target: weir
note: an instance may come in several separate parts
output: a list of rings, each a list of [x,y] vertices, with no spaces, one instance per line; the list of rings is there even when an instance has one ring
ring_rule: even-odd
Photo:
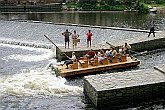
[[[135,29],[127,28],[116,27],[102,26],[98,26],[90,25],[78,24],[64,23],[59,23],[47,22],[39,21],[25,20],[20,20],[16,19],[15,21],[15,19],[13,20],[11,19],[10,21],[27,22],[30,23],[37,23],[52,24],[58,26],[58,25],[61,26],[75,27],[79,27],[94,28],[103,29],[118,30],[126,31],[137,32],[142,32],[147,33],[150,31],[148,30]],[[154,31],[157,33],[162,32],[160,31]]]
[[[38,44],[25,42],[9,41],[5,40],[0,40],[0,41],[1,44],[5,44],[16,45],[29,47],[40,48],[51,49],[52,47],[52,45]]]
[[[142,36],[134,37],[133,39],[127,38],[129,39],[119,40],[114,42],[110,41],[106,41],[108,42],[112,45],[116,47],[122,46],[126,42],[131,45],[133,51],[141,52],[146,51],[148,51],[156,49],[164,48],[165,46],[165,31],[161,31],[163,32],[158,32],[156,33],[156,37],[153,37],[152,35],[149,37],[148,38],[146,34]],[[81,45],[76,48],[78,49],[73,50],[71,46],[71,48],[66,48],[65,50],[64,46],[59,46],[57,47],[56,45],[56,57],[58,61],[61,61],[66,59],[66,56],[62,53],[68,54],[66,55],[71,56],[72,51],[75,51],[76,52],[76,56],[79,57],[80,57],[84,55],[91,49],[92,49],[97,52],[100,49],[109,49],[110,47],[109,45],[105,43],[106,44],[99,44],[101,43],[93,45],[92,46],[91,48],[87,48],[86,45]]]
[[[112,108],[124,107],[139,104],[146,101],[152,101],[156,99],[163,98],[165,97],[165,65],[160,65],[156,67],[154,67],[155,69],[142,70],[132,71],[123,72],[117,73],[105,74],[86,76],[84,79],[84,92],[86,96],[90,99],[97,108],[107,107]]]
[[[113,45],[117,47],[118,46],[124,45],[125,41],[126,42],[132,46],[132,50],[139,52],[143,51],[156,49],[165,47],[164,39],[165,41],[164,35],[165,37],[165,31],[156,31],[156,37],[152,36],[148,38],[148,30],[131,29],[127,28],[110,27],[104,26],[95,26],[87,25],[75,24],[55,23],[50,22],[34,21],[22,20],[18,20],[18,24],[15,22],[18,26],[18,30],[21,30],[21,26],[25,26],[24,22],[27,22],[28,24],[33,23],[31,24],[38,27],[38,23],[43,23],[47,26],[43,27],[41,26],[38,31],[41,31],[39,32],[34,33],[30,26],[27,26],[27,30],[31,31],[34,38],[33,40],[36,40],[36,42],[40,42],[41,41],[45,43],[43,44],[38,44],[30,43],[22,38],[18,37],[21,41],[21,42],[13,41],[8,41],[4,40],[0,41],[0,43],[16,45],[33,47],[38,48],[45,48],[49,49],[52,48],[52,44],[50,43],[43,37],[46,33],[41,30],[46,30],[48,31],[46,27],[48,26],[52,28],[49,29],[53,29],[53,32],[48,33],[48,34],[55,44],[60,44],[58,45],[64,44],[64,37],[60,34],[63,32],[68,28],[71,32],[74,30],[76,30],[80,36],[80,43],[78,43],[78,45],[77,49],[73,50],[72,47],[71,41],[69,50],[67,47],[65,50],[64,46],[60,46],[56,47],[56,57],[58,61],[60,61],[65,60],[66,56],[62,53],[66,53],[69,56],[71,56],[72,50],[76,52],[77,57],[79,57],[86,54],[91,48],[96,51],[96,52],[100,49],[109,49],[110,46],[105,43],[108,42]],[[87,49],[86,42],[86,37],[85,33],[88,29],[92,29],[91,30],[94,35],[92,37],[92,47]],[[25,33],[26,34],[25,38],[28,38],[32,36],[28,34],[30,33]],[[14,30],[10,30],[12,31],[11,33],[19,32],[20,31]],[[13,37],[17,35],[10,34],[11,39]],[[24,33],[21,31],[20,35]],[[47,45],[47,41],[49,44],[51,45]],[[8,24],[7,26],[12,26]],[[9,36],[5,34],[4,36]],[[22,41],[24,41],[26,42],[22,42]],[[6,28],[8,27],[3,27]]]

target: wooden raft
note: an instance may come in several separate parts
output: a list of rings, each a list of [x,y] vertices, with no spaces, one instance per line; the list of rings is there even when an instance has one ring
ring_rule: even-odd
[[[116,59],[113,59],[111,63],[109,63],[108,59],[103,60],[101,64],[97,62],[99,61],[96,59],[92,61],[88,61],[87,59],[82,59],[84,58],[81,59],[77,62],[75,62],[69,66],[69,69],[64,69],[67,67],[65,66],[58,66],[58,68],[60,71],[60,75],[63,77],[65,77],[77,75],[89,75],[91,73],[102,71],[116,69],[122,68],[126,68],[134,66],[138,66],[136,65],[140,64],[140,61],[135,58],[127,57],[123,58],[120,61]]]

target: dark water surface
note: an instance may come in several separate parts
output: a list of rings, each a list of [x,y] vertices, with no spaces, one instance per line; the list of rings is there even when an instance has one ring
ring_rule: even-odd
[[[66,79],[59,77],[58,78],[53,75],[53,71],[49,67],[49,63],[57,64],[56,59],[54,59],[53,52],[51,49],[40,48],[36,48],[35,46],[44,47],[49,46],[53,46],[42,36],[45,34],[49,35],[54,42],[59,45],[63,45],[63,36],[62,38],[61,33],[67,28],[72,31],[75,29],[80,33],[82,39],[81,46],[85,43],[85,37],[84,33],[89,28],[72,26],[56,25],[47,23],[45,22],[62,23],[67,23],[110,26],[143,29],[147,29],[150,27],[150,23],[154,18],[158,30],[165,30],[165,15],[146,15],[134,13],[125,13],[121,12],[117,13],[113,12],[103,12],[105,13],[97,12],[89,12],[85,13],[81,12],[72,13],[74,12],[67,13],[61,12],[63,13],[44,13],[40,14],[36,13],[23,14],[0,14],[0,40],[8,44],[0,43],[0,100],[0,110],[67,110],[93,110],[95,109],[89,100],[86,99],[83,94],[83,78]],[[146,55],[140,56],[136,56],[140,61],[141,59],[141,64],[137,67],[132,68],[124,70],[107,71],[106,73],[111,74],[114,72],[125,71],[131,71],[141,69],[145,69],[152,68],[157,65],[165,63],[165,49],[159,49],[148,52]],[[105,30],[96,28],[91,30],[95,34],[95,39],[92,43],[98,43],[108,41],[111,39],[111,41],[115,41],[120,40],[127,38],[132,38],[146,33],[133,32],[118,30]],[[126,108],[127,110],[132,109],[142,110],[155,109],[164,109],[165,105],[165,101],[163,99],[155,102],[146,102],[146,103],[136,107],[130,107]],[[41,21],[39,22],[30,22],[32,21]],[[27,46],[23,46],[26,42]]]
[[[5,20],[26,20],[41,21],[57,23],[71,23],[76,24],[95,25],[103,26],[118,27],[132,28],[139,29],[150,29],[152,23],[150,23],[154,20],[155,21],[155,25],[158,31],[159,30],[165,30],[165,14],[144,14],[123,12],[82,12],[76,12],[72,11],[70,12],[66,12],[48,13],[6,13],[1,13],[0,15],[0,19]]]

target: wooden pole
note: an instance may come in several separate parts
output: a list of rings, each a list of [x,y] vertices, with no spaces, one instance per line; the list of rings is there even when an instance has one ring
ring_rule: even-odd
[[[60,50],[58,47],[48,36],[44,35],[54,46]],[[69,56],[65,55],[67,54],[61,51],[61,53],[62,53],[67,57]]]

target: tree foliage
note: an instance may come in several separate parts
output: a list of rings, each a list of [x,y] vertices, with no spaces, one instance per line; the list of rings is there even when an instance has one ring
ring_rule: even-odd
[[[119,10],[117,11],[122,10],[136,10],[142,13],[148,13],[149,11],[148,6],[146,4],[156,3],[160,3],[161,4],[165,3],[165,0],[78,0],[80,1],[76,3],[78,4],[77,6],[83,10]]]

